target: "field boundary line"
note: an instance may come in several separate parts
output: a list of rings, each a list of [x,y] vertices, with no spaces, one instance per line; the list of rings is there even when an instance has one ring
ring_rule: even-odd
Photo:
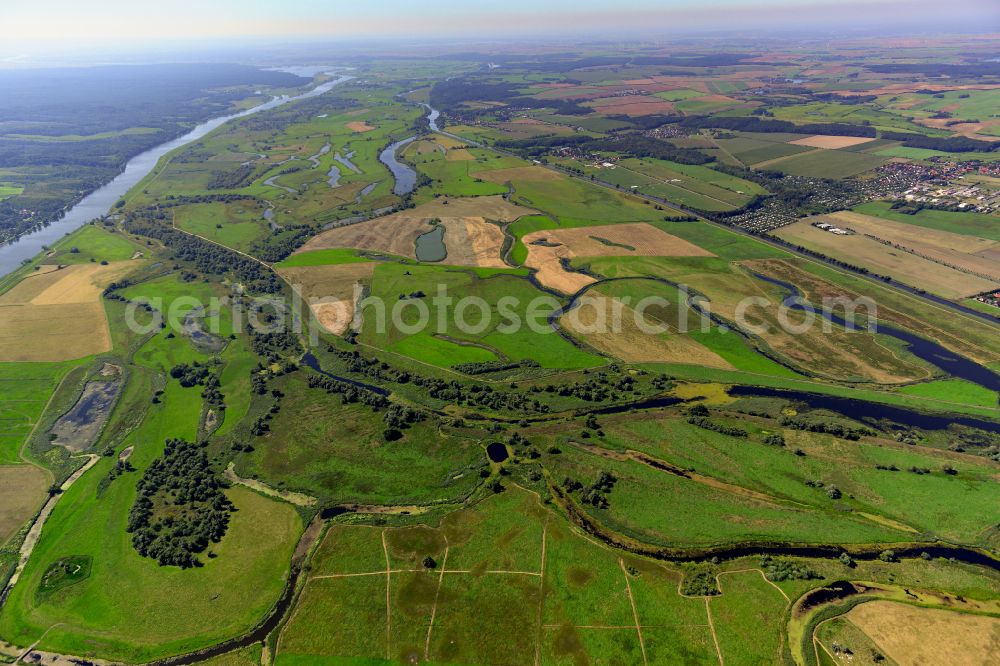
[[[390,659],[391,649],[391,580],[392,572],[386,538],[386,529],[381,530],[381,540],[386,563],[386,568],[385,572],[386,578],[386,620],[387,624],[386,631],[386,660]]]
[[[619,164],[615,167],[647,178],[656,182],[681,189],[691,193],[695,195],[704,197],[711,200],[722,204],[726,206],[733,206],[733,204],[704,193],[698,192],[682,185],[679,185],[660,178],[655,177],[637,170],[626,167]],[[718,186],[712,185],[721,189],[727,189]]]
[[[551,519],[551,514],[546,513],[546,518],[543,528],[541,550],[541,554],[540,569],[538,573],[539,579],[539,597],[536,620],[537,624],[536,641],[534,660],[535,666],[539,666],[541,657],[542,640],[544,633],[544,628],[542,624],[544,611],[545,589],[545,577],[547,542],[547,534],[549,523]]]
[[[816,148],[808,151],[799,152],[764,161],[750,165],[751,171],[755,171],[763,167],[768,167],[790,159],[794,157],[805,156],[815,154],[828,149],[820,148]]]
[[[708,625],[715,647],[718,659],[719,665],[724,666],[724,660],[715,630],[710,609],[710,597],[704,597],[706,614],[708,621]]]
[[[442,573],[455,574],[483,574],[514,575],[537,576],[541,576],[541,572],[506,570],[487,570],[480,572],[472,570],[450,570]]]
[[[749,168],[749,165],[748,165],[738,158],[731,152],[716,141],[715,137],[711,133],[702,136],[707,136],[709,139],[715,146],[721,152],[727,155],[734,161],[741,165],[745,168]]]
[[[398,570],[381,570],[369,572],[346,573],[332,574],[323,574],[310,577],[309,580],[329,579],[355,577],[376,576],[384,575],[388,573],[394,574],[411,573],[423,571],[423,569],[400,569]]]
[[[642,654],[644,666],[648,666],[648,660],[643,637],[636,606],[632,592],[628,572],[625,567],[623,559],[620,556],[618,561],[625,580],[627,594],[629,599],[634,620],[639,643]]]
[[[443,582],[443,577],[445,572],[450,546],[446,535],[444,535],[446,546],[444,553],[433,605],[425,642],[424,660],[429,661],[429,651],[432,632],[435,620],[437,607],[440,593]]]

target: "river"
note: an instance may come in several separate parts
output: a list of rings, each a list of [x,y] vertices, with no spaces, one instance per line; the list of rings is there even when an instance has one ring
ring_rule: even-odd
[[[905,343],[909,352],[950,375],[979,385],[992,391],[1000,391],[1000,376],[988,368],[951,351],[936,343],[908,331],[885,324],[880,321],[876,323],[875,332],[895,338]],[[800,291],[796,286],[784,281],[765,275],[754,273],[755,278],[785,289],[791,295],[783,301],[785,306],[798,310],[811,311],[825,318],[838,326],[848,327],[847,321],[831,312],[815,309],[803,299]]]
[[[17,269],[24,260],[32,258],[47,245],[51,245],[68,233],[87,223],[108,213],[116,202],[149,173],[163,156],[174,150],[199,139],[229,121],[276,108],[288,103],[318,96],[349,80],[354,77],[344,75],[321,84],[304,93],[293,96],[279,96],[257,106],[235,113],[214,118],[196,126],[188,133],[143,152],[129,160],[123,172],[108,183],[87,195],[63,216],[46,227],[22,236],[12,243],[0,246],[0,277]]]

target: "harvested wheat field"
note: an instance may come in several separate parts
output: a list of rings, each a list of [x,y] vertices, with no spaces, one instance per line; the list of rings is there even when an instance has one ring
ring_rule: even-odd
[[[353,131],[353,132],[362,133],[374,130],[376,128],[368,124],[364,121],[351,121],[346,124],[347,128]]]
[[[564,176],[552,170],[539,166],[526,166],[477,172],[469,175],[491,183],[502,184],[509,182],[551,182],[563,180]]]
[[[874,141],[874,137],[860,137],[844,136],[822,135],[815,135],[787,142],[790,144],[817,148],[832,149],[840,149]]]
[[[799,221],[778,230],[773,234],[789,242],[843,261],[866,267],[878,274],[886,274],[906,284],[952,299],[963,298],[1000,287],[1000,270],[989,257],[989,251],[996,242],[878,219],[850,213],[840,213]],[[810,223],[819,219],[854,230],[855,234],[845,236],[833,234],[815,227]],[[969,247],[988,254],[979,256],[962,252],[962,247]],[[954,236],[953,247],[948,247],[948,236]]]
[[[688,337],[678,334],[645,332],[641,327],[642,321],[651,325],[658,324],[648,316],[642,317],[634,310],[606,296],[588,292],[576,308],[560,318],[559,322],[562,327],[580,337],[598,351],[629,363],[657,362],[691,364],[722,369],[734,369],[731,365],[712,351]]]
[[[873,601],[858,605],[846,615],[847,619],[869,636],[884,654],[896,663],[917,665],[948,664],[952,666],[985,666],[996,663],[996,658],[1000,651],[1000,618],[973,615],[946,610],[925,608],[887,601]]]
[[[107,285],[128,273],[137,264],[132,261],[121,261],[103,266],[99,264],[80,264],[37,275],[31,275],[0,297],[0,360],[9,362],[70,360],[111,350],[111,340],[101,295]]]
[[[500,196],[449,199],[439,199],[408,210],[356,224],[329,230],[313,237],[298,252],[332,248],[350,248],[383,252],[415,258],[415,241],[417,237],[431,230],[428,221],[439,218],[446,227],[454,220],[482,220],[485,225],[485,219],[507,222],[513,221],[534,211],[509,203]],[[469,249],[466,256],[481,254],[485,262],[485,240],[478,239],[478,249]],[[446,233],[450,264],[455,262],[451,257],[453,251],[461,257],[464,250],[454,243],[450,244]],[[476,230],[471,236],[479,237],[493,232]],[[482,265],[474,262],[468,265]],[[499,257],[499,247],[496,252]]]
[[[0,466],[0,545],[4,544],[15,532],[37,512],[44,502],[49,482],[47,474],[41,469],[32,465],[12,465],[10,466]]]
[[[577,257],[616,256],[703,256],[710,257],[715,255],[687,241],[662,231],[647,223],[626,223],[622,224],[537,231],[525,235],[522,240],[528,251],[526,266],[537,270],[536,277],[541,284],[565,293],[573,293],[596,280],[590,276],[565,270],[561,260]]]
[[[375,262],[281,268],[278,272],[308,304],[317,321],[329,332],[338,335],[345,333],[352,319],[357,299],[357,285],[370,283],[374,270]]]
[[[446,264],[501,268],[506,267],[500,256],[504,242],[504,234],[498,225],[489,223],[482,217],[450,218],[439,218],[446,229],[444,240],[447,251]]]
[[[714,254],[690,242],[665,232],[647,223],[626,223],[622,224],[558,229],[542,232],[550,242],[554,240],[568,246],[573,256],[715,256]]]

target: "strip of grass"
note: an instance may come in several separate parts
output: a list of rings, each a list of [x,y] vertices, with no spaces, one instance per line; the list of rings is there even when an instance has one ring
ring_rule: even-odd
[[[912,215],[901,213],[892,209],[890,202],[878,201],[859,205],[854,208],[855,212],[891,220],[949,232],[975,236],[1000,242],[1000,227],[996,216],[969,212],[955,212],[924,209]]]
[[[912,385],[901,388],[900,392],[913,395],[933,398],[948,402],[957,402],[995,408],[998,403],[998,394],[983,387],[960,379],[943,379],[930,382]]]

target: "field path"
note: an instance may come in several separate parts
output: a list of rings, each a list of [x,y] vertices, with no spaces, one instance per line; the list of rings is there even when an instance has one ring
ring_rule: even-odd
[[[185,230],[176,225],[174,217],[172,217],[171,228],[185,234],[199,239],[224,249],[231,251],[249,259],[271,270],[272,266],[257,257],[205,237]]]
[[[767,578],[763,570],[758,568],[748,568],[739,570],[723,571],[716,575],[716,582],[721,594],[722,589],[720,577],[727,574],[731,574],[751,572],[755,572],[759,573],[765,582],[772,586],[785,598],[788,603],[792,603],[790,597],[778,586],[772,581]]]
[[[724,666],[724,661],[719,643],[714,626],[710,609],[710,597],[704,597],[705,607],[708,622],[708,626],[711,634],[720,666]]]
[[[429,651],[432,632],[441,589],[443,581],[443,577],[445,572],[450,546],[447,539],[446,533],[444,537],[446,545],[445,551],[443,557],[436,590],[426,637],[425,645],[424,660],[429,662]]]
[[[10,591],[17,582],[27,563],[33,550],[39,539],[45,523],[61,497],[81,476],[99,461],[101,457],[95,454],[87,454],[88,461],[79,469],[67,478],[60,487],[60,492],[49,497],[30,528],[20,549],[18,563],[6,586],[0,594],[0,607],[2,607]]]
[[[534,662],[535,666],[539,666],[541,657],[541,648],[544,632],[542,624],[545,594],[545,580],[547,537],[548,526],[551,517],[547,514],[543,528],[541,550],[541,556],[539,576],[539,600],[537,612],[537,632],[535,654]]]
[[[386,633],[386,659],[389,661],[391,653],[391,578],[392,572],[391,563],[388,551],[386,536],[386,531],[384,528],[381,533],[381,539],[386,565],[385,573],[386,577],[386,620],[387,624]]]
[[[748,166],[728,150],[716,141],[715,137],[710,134],[706,135],[712,143],[723,153],[731,158],[735,162],[745,167]]]
[[[644,666],[648,666],[648,660],[640,622],[634,598],[632,592],[628,572],[625,567],[623,558],[619,558],[619,565],[622,571],[626,586],[627,595],[630,603],[639,643],[643,659]]]

